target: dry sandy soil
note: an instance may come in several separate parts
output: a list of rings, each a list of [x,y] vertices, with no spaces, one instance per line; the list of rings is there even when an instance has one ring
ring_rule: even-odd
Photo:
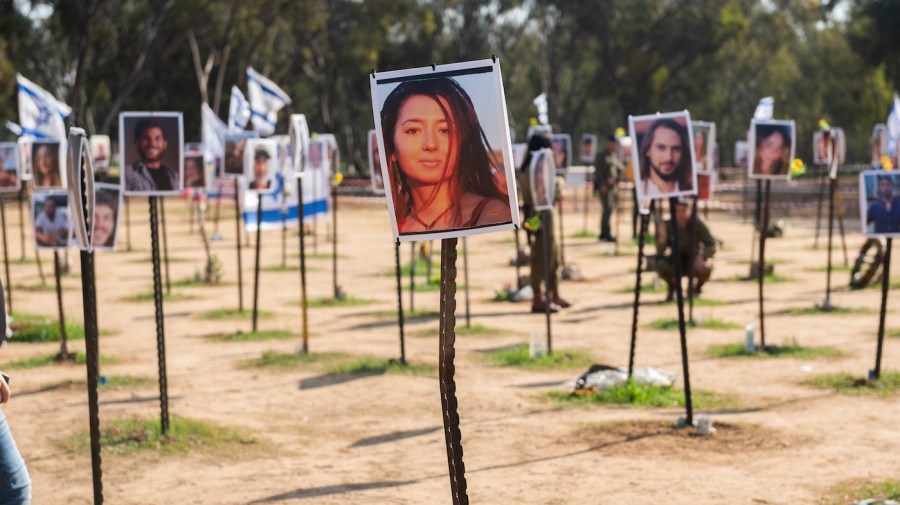
[[[807,359],[717,359],[707,355],[709,345],[743,342],[745,324],[757,322],[756,284],[729,280],[748,273],[752,225],[731,214],[713,213],[709,225],[725,245],[716,258],[717,268],[702,297],[724,303],[695,308],[696,315],[740,324],[740,330],[691,329],[688,334],[693,388],[737,397],[743,408],[711,411],[721,430],[713,437],[700,439],[669,430],[683,410],[617,407],[561,408],[543,394],[580,375],[581,369],[538,372],[491,366],[482,351],[529,341],[532,332],[543,332],[543,315],[529,315],[527,303],[491,302],[495,291],[514,280],[512,232],[469,238],[472,322],[502,329],[499,334],[458,338],[457,385],[470,501],[481,504],[665,503],[670,504],[766,503],[771,504],[825,503],[837,484],[860,479],[881,480],[898,477],[900,400],[896,397],[849,397],[799,384],[812,375],[844,371],[860,377],[873,367],[880,291],[846,291],[847,272],[835,273],[833,304],[866,310],[844,314],[788,315],[777,312],[823,301],[825,248],[813,249],[813,219],[791,218],[785,238],[770,240],[767,255],[790,281],[766,285],[768,342],[837,347],[843,357]],[[437,377],[392,374],[352,377],[345,381],[318,380],[327,368],[309,365],[277,370],[248,367],[243,363],[267,350],[295,352],[300,339],[241,342],[220,342],[209,335],[249,330],[249,320],[206,320],[199,315],[208,310],[237,307],[233,220],[225,219],[220,228],[225,240],[213,244],[226,269],[222,287],[173,287],[182,297],[164,305],[171,415],[249,430],[265,447],[227,452],[103,454],[103,477],[107,504],[321,504],[354,503],[405,504],[450,503]],[[393,245],[383,202],[343,203],[339,216],[339,281],[349,295],[375,301],[365,306],[309,309],[312,354],[341,353],[386,359],[399,356],[397,321],[382,314],[396,309]],[[68,380],[84,380],[84,366],[55,365],[11,371],[15,395],[4,409],[31,473],[36,504],[91,504],[90,454],[66,450],[58,441],[87,429],[87,394],[83,388],[41,389]],[[584,282],[564,282],[563,291],[576,305],[554,317],[554,347],[587,351],[597,363],[627,364],[632,295],[622,290],[634,284],[635,246],[623,239],[619,256],[610,256],[610,246],[591,238],[568,238],[564,254],[587,276]],[[119,361],[102,367],[101,373],[155,379],[157,368],[153,303],[122,300],[152,288],[147,204],[135,199],[131,207],[133,250],[96,254],[100,328],[112,333],[101,338],[101,353]],[[299,273],[295,270],[261,273],[260,306],[274,315],[260,320],[260,328],[299,331]],[[204,263],[199,235],[189,232],[186,204],[171,200],[167,207],[172,280],[190,278]],[[100,420],[158,416],[158,392],[154,382],[144,386],[100,391]],[[677,373],[682,386],[678,331],[640,328],[636,363]],[[15,311],[55,316],[54,292],[22,289],[40,283],[35,264],[13,264]],[[437,365],[438,353],[435,317],[408,322],[407,355],[412,362]],[[309,260],[310,298],[332,295],[330,250],[321,224],[317,255]],[[74,274],[64,277],[66,311],[73,319],[82,320],[77,253],[71,253]],[[0,364],[54,352],[59,346],[13,342],[0,351]],[[657,293],[645,295],[641,323],[676,317],[676,308]],[[262,265],[281,265],[280,232],[264,233]],[[246,307],[252,303],[252,248],[243,249]],[[893,369],[900,356],[900,341],[887,339],[884,354],[885,369]],[[416,310],[438,310],[438,293],[416,293]],[[19,258],[17,213],[10,211],[10,256]],[[565,224],[568,235],[583,230],[583,216],[569,211]],[[852,256],[863,240],[851,221],[847,241]],[[296,233],[289,234],[288,265],[298,265]],[[900,326],[896,302],[888,312],[888,328]],[[598,209],[592,209],[588,227],[596,229]],[[459,292],[459,323],[465,307]]]

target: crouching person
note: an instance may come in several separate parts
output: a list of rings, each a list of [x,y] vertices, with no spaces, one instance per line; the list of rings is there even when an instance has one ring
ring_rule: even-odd
[[[692,254],[691,211],[690,205],[685,202],[679,202],[676,206],[676,222],[678,227],[682,274],[683,278],[688,278],[692,257],[694,262],[694,294],[699,295],[702,291],[702,286],[710,279],[713,268],[713,257],[716,251],[716,242],[705,223],[697,216],[696,222],[697,234],[696,254]],[[667,300],[671,301],[674,297],[675,279],[673,238],[671,234],[671,224],[669,219],[665,219],[663,223],[657,226],[657,258],[650,258],[650,265],[667,285]]]

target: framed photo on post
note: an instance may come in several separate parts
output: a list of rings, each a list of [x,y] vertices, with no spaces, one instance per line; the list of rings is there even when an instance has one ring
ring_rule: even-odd
[[[110,137],[106,135],[91,135],[90,138],[91,151],[93,158],[93,166],[95,171],[106,170],[110,166],[111,146]]]
[[[246,131],[245,132],[226,134],[224,145],[224,176],[233,178],[243,176],[245,172],[245,167],[244,165],[247,140],[258,137],[254,132]]]
[[[695,159],[695,169],[698,174],[707,174],[713,172],[715,168],[715,158],[716,134],[715,123],[702,121],[692,121],[692,137]]]
[[[125,195],[167,196],[178,195],[182,191],[183,171],[183,117],[181,112],[121,112],[119,116],[119,145],[121,165],[121,180]]]
[[[40,249],[66,249],[72,244],[72,230],[67,191],[62,189],[43,190],[37,189],[32,194],[32,224],[36,247]]]
[[[556,164],[556,170],[561,173],[565,171],[570,165],[570,161],[572,157],[571,135],[567,134],[553,134],[551,138]]]
[[[122,206],[122,191],[120,185],[105,183],[95,183],[95,198],[94,217],[92,235],[92,245],[94,250],[102,250],[115,251],[120,219],[120,210]]]
[[[380,153],[378,148],[378,144],[376,131],[373,129],[368,131],[367,140],[367,147],[369,168],[372,191],[378,194],[384,194],[385,190],[384,181],[382,177]]]
[[[882,156],[887,154],[887,144],[888,142],[886,124],[879,123],[874,126],[870,139],[871,161],[872,166],[880,166]]]
[[[632,148],[633,169],[638,201],[642,202],[654,199],[696,195],[697,181],[695,166],[694,148],[690,114],[686,111],[638,116],[629,116],[629,126]]]
[[[279,166],[278,151],[278,141],[274,139],[255,139],[246,140],[246,148],[244,152],[244,176],[247,183],[247,189],[262,194],[269,194],[276,191],[276,174]]]
[[[33,185],[36,189],[61,189],[66,187],[66,180],[63,165],[64,156],[63,151],[63,142],[56,140],[49,141],[43,140],[30,142],[30,150],[31,170]]]
[[[749,153],[748,158],[748,177],[753,179],[789,180],[791,176],[790,167],[791,161],[794,157],[796,138],[794,120],[761,120],[753,119],[750,126],[750,136],[748,140]]]
[[[860,172],[859,186],[860,204],[860,218],[863,234],[867,237],[880,237],[889,238],[900,237],[900,172],[876,170]]]
[[[580,161],[586,163],[592,163],[596,160],[598,136],[594,134],[582,134],[580,142]]]
[[[518,210],[509,126],[499,60],[476,61],[372,74],[370,80],[382,175],[386,185],[388,210],[395,239],[402,241],[441,239],[511,229],[518,223]]]
[[[544,148],[540,150],[533,152],[530,166],[529,167],[529,181],[531,194],[534,205],[534,209],[538,211],[545,210],[551,210],[554,206],[556,194],[555,195],[556,186],[555,181],[557,169],[555,163],[557,157],[555,152],[551,149]]]
[[[21,187],[21,182],[19,166],[20,166],[19,159],[18,144],[14,142],[0,142],[0,193],[18,192]]]

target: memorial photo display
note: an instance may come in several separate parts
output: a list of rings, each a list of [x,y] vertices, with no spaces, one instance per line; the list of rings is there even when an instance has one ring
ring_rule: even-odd
[[[379,194],[384,194],[385,190],[384,181],[381,172],[381,163],[376,132],[374,129],[368,132],[367,139],[367,147],[369,167],[372,190]]]
[[[580,161],[587,163],[593,163],[595,160],[597,152],[597,143],[598,139],[596,134],[583,134],[580,141]]]
[[[9,192],[17,192],[21,187],[21,181],[19,173],[19,163],[18,144],[14,142],[0,142],[0,193]]]
[[[61,150],[62,143],[58,141],[33,141],[30,145],[31,172],[32,176],[33,184],[36,189],[59,189],[65,187],[65,177],[63,171],[62,161],[64,157]]]
[[[869,170],[860,173],[859,185],[860,199],[860,218],[863,234],[868,237],[900,237],[900,174],[893,171]]]
[[[276,180],[275,176],[279,165],[278,152],[278,143],[276,139],[247,139],[244,154],[244,175],[247,182],[247,189],[253,191],[264,194],[273,193],[276,188]]]
[[[570,166],[571,154],[571,136],[568,134],[552,134],[551,139],[556,165],[556,170],[561,173]]]
[[[748,164],[749,178],[754,179],[789,180],[791,176],[790,169],[790,164],[794,156],[796,138],[795,131],[795,123],[791,120],[752,120],[750,130],[750,137],[748,141]]]
[[[533,152],[531,162],[529,169],[529,182],[534,209],[538,211],[552,209],[555,201],[556,177],[555,152],[550,149],[544,149]]]
[[[698,121],[692,121],[692,127],[693,133],[692,137],[693,141],[695,160],[695,168],[699,174],[708,173],[712,172],[715,167],[715,124],[710,122]]]
[[[639,201],[682,196],[695,195],[697,186],[690,115],[687,111],[639,116],[629,116],[629,126],[632,143],[633,172]]]
[[[395,238],[404,241],[448,238],[511,229],[518,220],[513,159],[499,62],[490,60],[470,62],[373,74],[370,80],[372,90],[373,112],[381,157],[381,169],[386,185],[388,209]]]
[[[37,247],[41,249],[64,249],[69,247],[72,242],[72,230],[68,204],[68,193],[64,190],[34,190],[32,197],[32,220],[33,234]]]
[[[124,112],[119,114],[119,147],[122,170],[121,179],[125,195],[137,195],[158,196],[177,195],[182,191],[183,169],[183,120],[181,112]]]

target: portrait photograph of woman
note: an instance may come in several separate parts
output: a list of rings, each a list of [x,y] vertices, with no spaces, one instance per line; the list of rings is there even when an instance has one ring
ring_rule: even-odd
[[[698,173],[709,173],[714,169],[714,165],[713,161],[715,157],[714,151],[715,145],[715,124],[710,122],[700,121],[692,121],[693,140],[696,165],[695,167]]]
[[[44,142],[36,141],[31,144],[32,173],[34,186],[37,188],[64,188],[60,160],[60,142]]]
[[[455,237],[513,228],[513,222],[518,220],[509,129],[498,61],[484,60],[473,62],[381,73],[372,77],[373,110],[381,155],[381,168],[389,196],[387,200],[395,235],[400,241]]]
[[[790,180],[790,163],[794,156],[795,140],[795,126],[793,121],[779,120],[753,120],[751,123],[749,145],[749,155],[748,166],[750,179],[775,179]]]

